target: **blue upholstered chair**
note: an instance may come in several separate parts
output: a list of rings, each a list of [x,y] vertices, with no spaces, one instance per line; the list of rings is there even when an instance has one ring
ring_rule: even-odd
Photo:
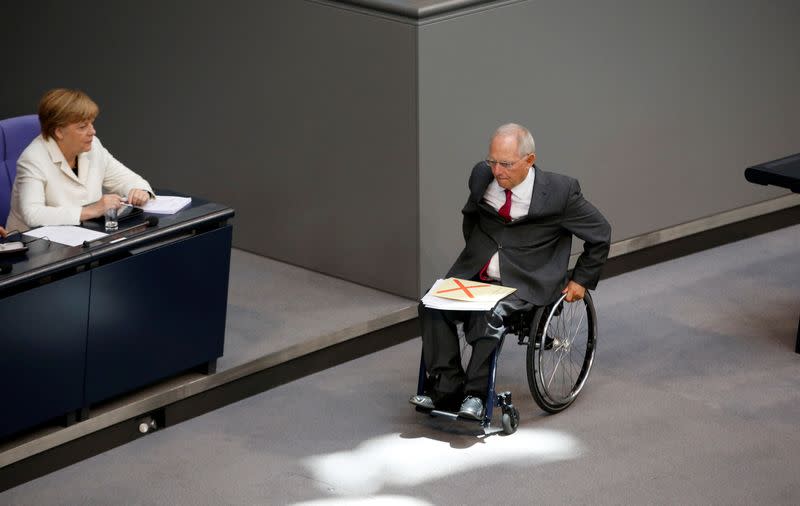
[[[21,153],[40,132],[40,124],[37,115],[28,115],[0,120],[0,225],[4,225],[10,210],[11,193],[16,173],[16,163]]]

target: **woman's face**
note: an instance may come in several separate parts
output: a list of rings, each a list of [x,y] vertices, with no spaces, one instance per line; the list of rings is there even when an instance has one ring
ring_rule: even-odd
[[[79,122],[69,124],[63,127],[56,128],[55,132],[57,141],[65,155],[72,154],[76,156],[81,153],[90,151],[93,139],[96,132],[93,126],[93,120],[86,120]]]

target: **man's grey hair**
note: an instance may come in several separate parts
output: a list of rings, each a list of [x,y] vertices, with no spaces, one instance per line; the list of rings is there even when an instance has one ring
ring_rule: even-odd
[[[532,153],[535,153],[535,142],[532,135],[528,129],[521,125],[513,123],[508,123],[503,125],[502,125],[495,131],[490,140],[490,142],[499,136],[515,136],[517,140],[519,156],[525,156]]]

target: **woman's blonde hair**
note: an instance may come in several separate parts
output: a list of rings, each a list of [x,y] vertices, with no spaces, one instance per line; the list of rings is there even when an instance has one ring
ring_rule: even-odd
[[[90,97],[80,90],[59,88],[48,91],[44,94],[39,103],[38,112],[43,137],[47,139],[55,137],[55,129],[74,123],[86,121],[93,121],[99,113],[99,107]]]

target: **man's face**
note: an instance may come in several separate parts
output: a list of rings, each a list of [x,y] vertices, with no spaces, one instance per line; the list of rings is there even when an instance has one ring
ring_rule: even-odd
[[[493,175],[500,186],[505,189],[512,189],[524,180],[527,176],[529,167],[534,163],[536,157],[534,153],[529,154],[523,157],[519,157],[518,146],[516,136],[512,135],[510,136],[498,136],[492,139],[488,156],[487,161],[492,162],[503,162],[490,164]]]

